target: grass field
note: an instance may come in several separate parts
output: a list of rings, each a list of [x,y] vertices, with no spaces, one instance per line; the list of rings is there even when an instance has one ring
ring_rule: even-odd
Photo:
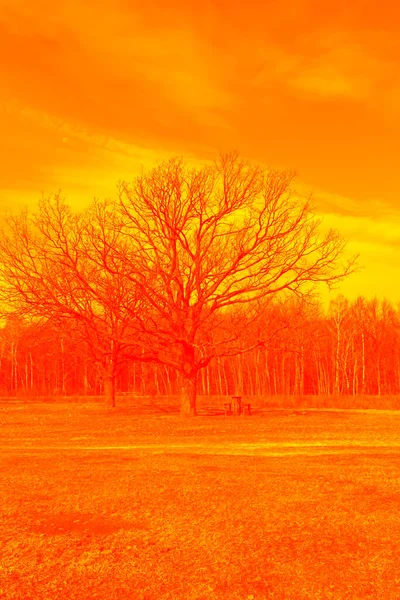
[[[218,414],[218,407],[204,407],[202,416],[186,421],[179,417],[174,406],[161,401],[140,406],[125,398],[114,411],[97,404],[0,403],[0,599],[5,600],[131,600],[181,600],[343,599],[400,600],[400,411],[260,410],[250,417],[225,417]]]

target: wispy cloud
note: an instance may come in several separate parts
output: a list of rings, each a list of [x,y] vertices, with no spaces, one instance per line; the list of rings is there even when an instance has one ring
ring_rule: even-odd
[[[293,73],[289,79],[289,84],[295,88],[324,97],[335,96],[359,100],[373,100],[376,94],[396,89],[399,84],[397,73],[397,61],[393,56],[393,49],[397,44],[397,38],[388,39],[375,35],[361,35],[357,33],[336,32],[330,33],[324,32],[323,36],[315,34],[315,45],[318,53],[297,67],[297,73]]]

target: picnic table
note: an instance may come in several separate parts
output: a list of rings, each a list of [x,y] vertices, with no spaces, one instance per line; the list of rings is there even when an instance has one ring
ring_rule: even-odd
[[[233,406],[233,412],[238,415],[241,415],[242,413],[242,396],[232,396]]]
[[[246,413],[250,415],[251,413],[251,405],[248,403],[242,404],[242,396],[231,396],[232,402],[224,403],[224,407],[225,415],[233,415],[231,414],[240,415]],[[233,409],[231,408],[233,404]]]

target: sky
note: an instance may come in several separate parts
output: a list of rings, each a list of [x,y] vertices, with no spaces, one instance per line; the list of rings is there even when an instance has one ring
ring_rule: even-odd
[[[114,196],[118,180],[133,179],[143,165],[147,170],[164,158],[179,154],[195,164],[214,160],[220,152],[238,150],[244,158],[266,166],[297,171],[295,187],[300,195],[312,194],[316,213],[323,218],[324,228],[335,227],[348,241],[348,254],[359,253],[361,270],[346,280],[337,291],[351,298],[376,296],[400,303],[400,170],[399,165],[400,111],[400,4],[381,1],[271,1],[247,0],[137,2],[133,0],[67,0],[58,3],[45,0],[0,0],[0,212],[26,205],[34,207],[40,197],[60,191],[74,208],[84,207],[93,199]]]

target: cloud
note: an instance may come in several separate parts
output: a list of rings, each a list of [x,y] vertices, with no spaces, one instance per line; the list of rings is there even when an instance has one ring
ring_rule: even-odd
[[[57,5],[51,19],[42,17],[49,13],[45,10],[29,10],[24,2],[8,9],[8,18],[0,22],[0,51],[9,58],[0,68],[0,73],[10,89],[30,106],[66,120],[85,126],[100,134],[106,133],[132,143],[157,146],[173,146],[178,150],[184,142],[192,150],[198,144],[200,150],[208,145],[211,134],[220,136],[230,126],[225,114],[230,109],[231,97],[220,84],[218,69],[206,44],[182,23],[176,23],[169,28],[144,24],[143,12],[109,3],[77,3],[72,1],[62,5]]]
[[[351,240],[349,247],[360,250],[369,266],[362,277],[374,277],[390,263],[392,281],[396,275],[399,206],[398,193],[398,141],[400,133],[399,19],[400,6],[392,6],[392,15],[379,4],[355,0],[342,9],[336,2],[312,3],[301,0],[273,3],[208,0],[197,4],[174,0],[164,3],[140,3],[134,0],[72,0],[56,3],[45,0],[0,0],[0,76],[3,84],[0,93],[1,160],[0,207],[38,199],[39,195],[60,189],[76,207],[92,199],[114,194],[117,179],[133,177],[142,163],[147,169],[164,157],[181,153],[192,162],[213,159],[219,150],[239,149],[245,157],[260,163],[297,169],[301,178],[298,191],[305,196],[312,190],[316,211]]]
[[[385,219],[379,220],[373,217],[349,216],[334,214],[327,214],[323,216],[322,228],[325,232],[328,228],[333,228],[339,231],[341,235],[351,243],[351,247],[365,256],[365,259],[369,262],[372,257],[376,260],[383,262],[396,256],[396,265],[400,257],[400,214],[390,220]]]
[[[352,197],[326,191],[313,186],[308,185],[300,181],[295,186],[296,190],[302,198],[310,198],[314,209],[320,214],[369,219],[373,216],[374,221],[393,222],[388,220],[399,217],[399,211],[391,203],[383,201],[380,197],[366,197],[361,201]]]
[[[378,297],[386,298],[393,302],[398,302],[400,298],[400,284],[398,276],[398,266],[400,262],[400,219],[398,215],[396,220],[385,220],[377,221],[370,217],[330,215],[326,214],[324,218],[321,230],[325,231],[329,228],[337,229],[342,236],[347,240],[347,244],[344,258],[359,254],[358,265],[360,270],[340,284],[339,292],[349,298],[354,299],[361,295],[370,298]],[[323,299],[325,303],[336,296],[338,292],[327,294],[322,290]]]
[[[313,28],[308,32],[307,41],[301,40],[294,44],[284,40],[264,45],[258,54],[264,63],[254,81],[261,86],[273,81],[283,83],[296,95],[300,94],[316,101],[331,98],[349,100],[376,101],[382,93],[395,93],[399,88],[400,81],[397,68],[399,53],[397,32],[392,34],[378,32],[337,30],[333,25],[321,29]]]

